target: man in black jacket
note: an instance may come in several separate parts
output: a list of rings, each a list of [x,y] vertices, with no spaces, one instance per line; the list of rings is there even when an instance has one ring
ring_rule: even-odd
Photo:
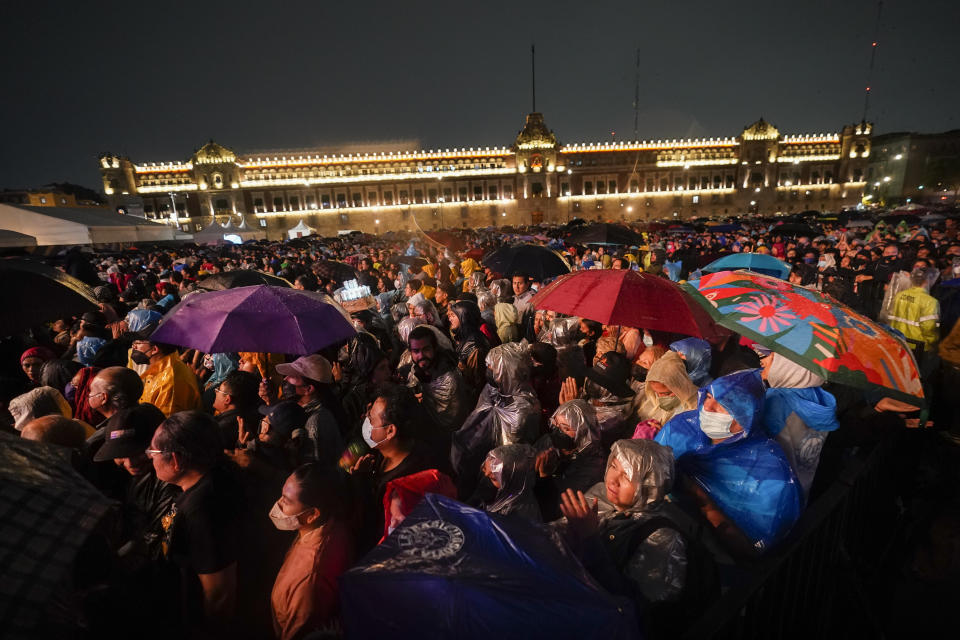
[[[259,392],[259,386],[260,382],[254,374],[244,371],[231,371],[216,388],[212,407],[217,411],[216,418],[223,443],[223,449],[235,449],[238,439],[238,417],[243,419],[247,429],[254,429],[254,436],[260,419],[258,408],[260,403]]]

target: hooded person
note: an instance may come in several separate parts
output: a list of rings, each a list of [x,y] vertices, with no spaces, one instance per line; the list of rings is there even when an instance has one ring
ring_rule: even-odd
[[[409,349],[407,348],[410,334],[417,326],[426,325],[425,319],[408,316],[401,319],[397,324],[396,330],[401,344],[405,349],[400,355],[396,367],[398,376],[402,378],[408,373],[413,363]]]
[[[483,505],[485,511],[504,516],[516,515],[535,523],[543,522],[534,491],[536,478],[535,462],[536,453],[533,447],[527,444],[512,444],[496,447],[488,453],[483,465],[484,474],[496,490],[496,494],[493,500]]]
[[[352,434],[358,431],[366,413],[367,407],[375,398],[375,389],[390,380],[391,374],[388,357],[378,345],[375,338],[367,333],[361,332],[349,340],[341,350],[340,362],[342,366],[343,376],[341,383],[341,399],[348,424],[343,427],[345,433]]]
[[[675,467],[671,450],[650,440],[619,440],[612,445],[603,478],[585,493],[570,491],[564,493],[561,508],[566,518],[557,525],[591,574],[606,588],[616,594],[632,597],[642,611],[652,604],[677,600],[685,589],[687,573],[687,542],[674,523],[674,510],[663,501],[674,485]]]
[[[39,385],[41,381],[42,370],[45,363],[51,360],[55,359],[55,354],[49,349],[43,346],[39,346],[28,349],[21,354],[20,359],[20,364],[22,369],[32,385]]]
[[[606,454],[599,440],[599,427],[594,407],[584,400],[576,399],[560,405],[550,418],[548,435],[551,447],[538,453],[536,464],[539,479],[537,483],[537,495],[545,521],[553,521],[561,516],[559,509],[560,495],[569,489],[576,491],[586,491],[596,483],[602,481],[606,463]]]
[[[484,289],[476,292],[477,304],[480,310],[482,323],[481,330],[486,337],[491,346],[498,346],[501,342],[496,329],[496,318],[494,310],[497,304],[496,298],[492,292]]]
[[[571,318],[557,318],[552,321],[549,327],[540,338],[540,341],[554,346],[557,352],[558,373],[561,380],[571,377],[580,382],[585,375],[586,369],[582,347],[578,343],[579,319],[571,316]]]
[[[710,343],[703,339],[691,337],[671,343],[669,348],[678,354],[684,362],[688,374],[693,384],[699,387],[709,383],[712,379],[709,374],[712,363],[712,352]]]
[[[39,387],[11,399],[8,405],[8,411],[14,419],[14,428],[21,431],[26,424],[37,418],[52,415],[57,415],[70,419],[74,416],[69,403],[58,390],[48,387]],[[87,436],[92,435],[93,429],[88,429]]]
[[[732,373],[717,379],[699,391],[698,410],[681,413],[668,422],[657,434],[655,442],[672,447],[680,473],[691,481],[688,487],[695,501],[733,551],[748,554],[765,553],[786,535],[802,512],[803,490],[780,445],[767,436],[762,422],[765,390],[759,369],[751,369]]]
[[[669,352],[652,364],[647,375],[643,389],[642,400],[637,409],[638,424],[632,437],[650,439],[676,414],[696,409],[698,400],[698,390],[687,374],[685,364],[675,352]]]
[[[453,435],[452,462],[459,479],[460,496],[472,495],[479,472],[487,453],[496,446],[534,442],[540,431],[540,404],[530,383],[531,359],[526,344],[510,343],[491,349],[486,358],[486,371],[487,383],[484,387],[474,410],[468,415],[461,428]]]
[[[449,476],[435,469],[429,469],[396,478],[387,482],[383,500],[384,514],[384,527],[382,541],[398,527],[420,502],[427,493],[436,493],[453,499],[457,498],[456,488]]]
[[[478,393],[485,383],[485,360],[491,346],[481,330],[482,320],[479,307],[476,303],[466,300],[460,300],[449,305],[448,316],[452,335],[455,343],[458,366],[466,382]]]
[[[521,335],[520,320],[520,312],[510,303],[498,302],[494,308],[494,314],[498,337],[502,343],[516,342],[520,340]]]
[[[631,435],[635,423],[632,421],[635,392],[628,384],[631,368],[622,353],[612,351],[603,354],[592,368],[587,370],[581,396],[593,405],[596,409],[600,432],[603,442],[610,444],[614,441]]]
[[[408,299],[407,304],[410,316],[424,319],[426,323],[438,327],[442,327],[442,322],[435,306],[422,292],[419,292]]]
[[[825,381],[822,377],[776,353],[771,352],[762,357],[763,375],[769,386],[765,395],[763,415],[763,424],[768,434],[781,445],[803,489],[805,498],[809,495],[827,434],[839,427],[836,412],[837,402],[834,396],[821,388]]]

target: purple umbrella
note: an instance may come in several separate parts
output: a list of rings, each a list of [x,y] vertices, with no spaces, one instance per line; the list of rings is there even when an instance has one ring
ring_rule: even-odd
[[[296,354],[308,354],[353,336],[356,332],[346,312],[325,294],[282,287],[256,285],[192,295],[175,306],[163,320],[151,339],[158,342],[194,348],[206,353],[247,351]]]

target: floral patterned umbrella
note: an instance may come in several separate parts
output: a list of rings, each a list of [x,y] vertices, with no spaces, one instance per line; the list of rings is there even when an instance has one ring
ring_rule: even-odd
[[[915,404],[924,396],[916,362],[907,346],[877,324],[825,295],[775,278],[747,271],[723,271],[706,275],[683,285],[710,314],[718,324],[745,336],[832,381],[861,388],[884,388],[893,397]]]

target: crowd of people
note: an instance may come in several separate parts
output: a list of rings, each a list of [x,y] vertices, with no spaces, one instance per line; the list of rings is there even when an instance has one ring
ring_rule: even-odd
[[[369,550],[391,535],[428,492],[442,494],[493,514],[552,528],[603,588],[634,600],[640,624],[650,630],[696,614],[697,597],[722,579],[704,569],[703,556],[720,567],[754,560],[780,545],[804,510],[834,478],[847,448],[875,441],[894,428],[935,425],[949,441],[960,434],[953,388],[960,377],[960,239],[954,219],[932,228],[881,223],[865,231],[827,227],[819,237],[793,237],[749,223],[729,231],[643,232],[644,243],[623,247],[570,245],[536,227],[518,232],[563,253],[573,269],[635,269],[674,280],[696,279],[699,269],[727,253],[768,253],[790,264],[789,281],[822,291],[899,332],[917,355],[929,407],[914,406],[883,394],[836,385],[765,347],[734,335],[717,342],[536,310],[530,300],[543,283],[523,272],[499,273],[483,263],[483,255],[516,239],[498,231],[463,231],[456,251],[419,236],[362,236],[216,247],[183,246],[104,253],[69,252],[63,269],[92,286],[100,310],[41,324],[0,342],[0,419],[5,434],[69,449],[74,470],[117,505],[96,574],[64,586],[74,597],[38,631],[64,638],[137,629],[137,636],[300,638],[333,636],[342,628],[337,580]],[[251,268],[285,278],[297,289],[337,294],[345,280],[337,262],[349,263],[360,285],[371,288],[370,305],[350,312],[357,335],[315,354],[205,353],[152,339],[161,320],[185,297],[206,295],[197,285],[202,278]]]

